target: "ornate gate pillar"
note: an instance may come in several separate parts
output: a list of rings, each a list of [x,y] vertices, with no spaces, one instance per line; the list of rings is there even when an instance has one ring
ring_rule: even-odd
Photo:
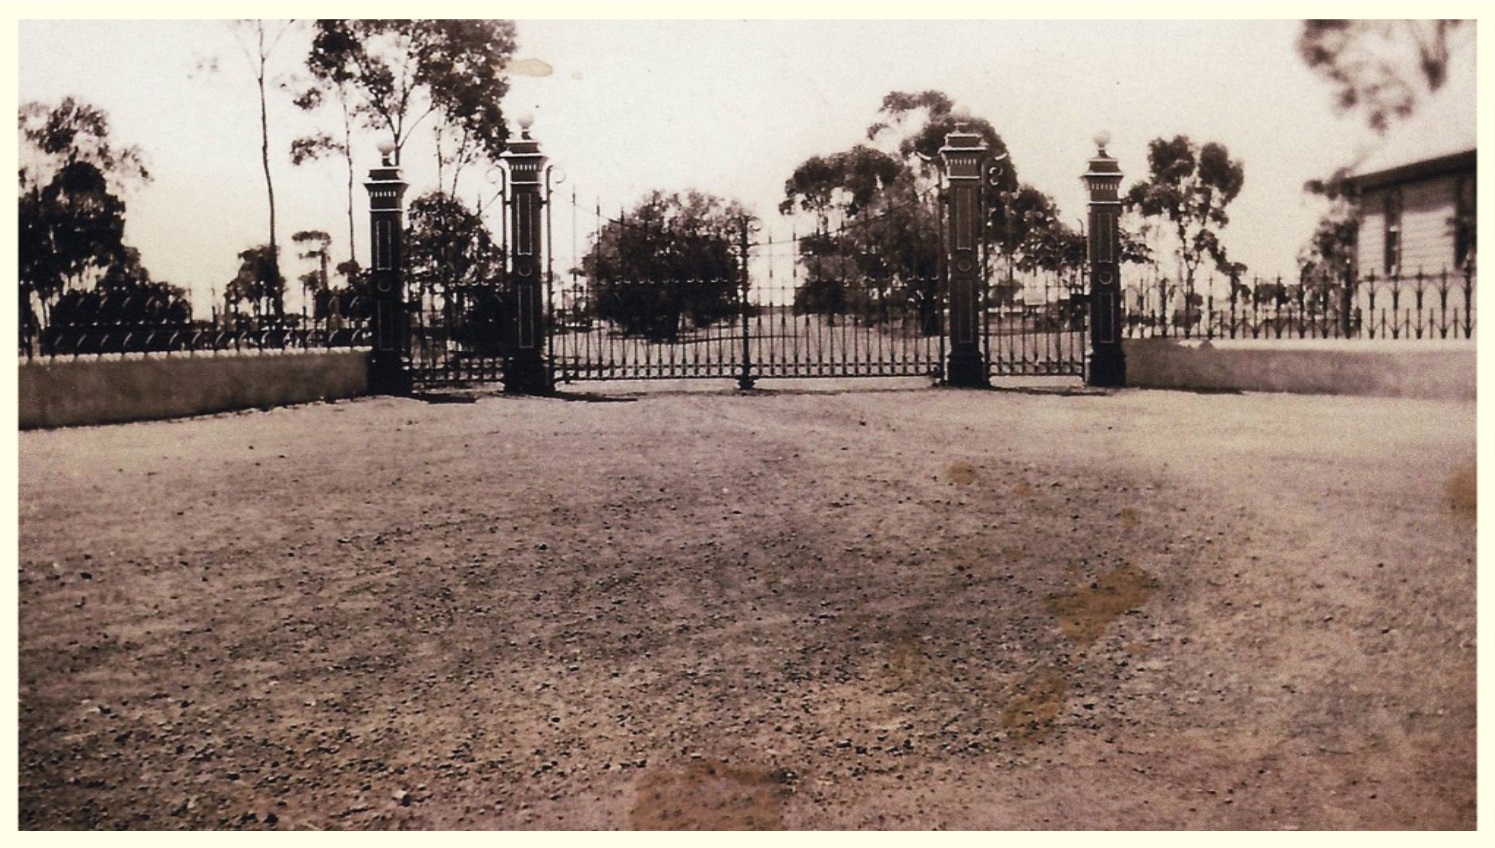
[[[519,119],[521,138],[511,141],[500,158],[508,167],[510,190],[508,200],[511,232],[509,281],[511,318],[504,365],[505,392],[539,395],[553,391],[550,369],[542,354],[546,336],[542,273],[545,264],[542,245],[542,207],[545,201],[541,189],[546,158],[530,135],[531,118],[524,116]]]
[[[371,169],[365,186],[369,193],[371,258],[369,280],[373,309],[373,348],[369,361],[369,391],[375,394],[408,394],[411,388],[404,364],[409,332],[402,278],[403,196],[407,187],[394,160],[394,146],[387,142],[380,145],[381,166]]]
[[[948,235],[947,239],[950,325],[948,330],[950,342],[947,371],[949,385],[960,387],[985,387],[989,385],[988,366],[980,344],[981,337],[983,268],[981,249],[985,215],[982,197],[982,186],[987,147],[979,134],[967,132],[965,123],[957,123],[955,131],[947,134],[940,152],[949,182],[948,197]]]
[[[1089,169],[1083,176],[1090,193],[1088,251],[1090,263],[1090,319],[1091,353],[1087,379],[1089,386],[1125,387],[1125,359],[1121,344],[1122,323],[1119,274],[1120,254],[1118,223],[1121,209],[1119,191],[1122,175],[1117,160],[1107,154],[1105,148],[1110,136],[1104,133],[1095,138],[1099,152],[1089,161]]]

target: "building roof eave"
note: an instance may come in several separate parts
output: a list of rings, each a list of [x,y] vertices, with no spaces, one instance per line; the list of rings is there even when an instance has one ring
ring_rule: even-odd
[[[1477,148],[1405,164],[1364,174],[1358,174],[1348,177],[1346,182],[1361,192],[1391,185],[1405,183],[1449,174],[1475,170],[1477,162]]]

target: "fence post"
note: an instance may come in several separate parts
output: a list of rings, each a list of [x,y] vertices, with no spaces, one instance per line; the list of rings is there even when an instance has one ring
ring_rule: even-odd
[[[950,385],[958,387],[985,387],[989,385],[988,364],[981,349],[977,323],[987,320],[981,310],[980,288],[983,284],[980,249],[985,220],[982,187],[988,149],[980,135],[966,131],[966,123],[957,123],[954,131],[947,134],[940,153],[949,181],[948,199],[949,205],[948,223],[950,235],[947,241],[949,289],[950,341],[947,372]]]
[[[755,379],[752,374],[750,339],[750,304],[748,298],[750,280],[748,264],[749,254],[748,231],[748,219],[744,216],[740,222],[739,242],[741,267],[740,292],[740,309],[742,356],[738,386],[741,391],[748,391],[754,387]]]
[[[1091,359],[1086,381],[1091,386],[1125,387],[1125,359],[1121,343],[1121,311],[1119,301],[1119,243],[1118,220],[1120,209],[1119,187],[1122,177],[1117,160],[1107,154],[1104,146],[1110,139],[1104,132],[1095,139],[1098,150],[1083,178],[1090,193],[1088,251],[1090,263]],[[1186,323],[1190,305],[1186,298],[1184,309]]]
[[[369,279],[374,309],[373,348],[369,361],[369,392],[376,394],[407,394],[411,389],[409,375],[405,368],[409,336],[402,272],[403,212],[402,200],[407,185],[401,178],[394,146],[387,142],[380,145],[381,165],[370,170],[369,179],[365,184],[370,200],[371,266]]]
[[[542,334],[546,333],[541,283],[544,260],[540,234],[542,227],[541,207],[545,201],[540,190],[546,159],[530,134],[531,118],[524,116],[519,119],[521,138],[510,141],[500,158],[507,167],[509,187],[508,210],[511,222],[510,291],[513,314],[504,362],[504,386],[507,393],[532,394],[551,393],[554,388],[550,369],[541,352]]]

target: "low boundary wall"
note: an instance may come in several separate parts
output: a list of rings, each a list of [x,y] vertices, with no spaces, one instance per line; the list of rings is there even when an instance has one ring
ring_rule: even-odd
[[[1476,399],[1476,350],[1474,341],[1409,340],[1215,340],[1138,339],[1123,342],[1128,387],[1204,390],[1226,390],[1380,396],[1453,400]]]
[[[133,355],[20,363],[18,387],[19,428],[32,429],[169,418],[353,397],[367,393],[367,349],[327,351],[251,352],[181,355]]]

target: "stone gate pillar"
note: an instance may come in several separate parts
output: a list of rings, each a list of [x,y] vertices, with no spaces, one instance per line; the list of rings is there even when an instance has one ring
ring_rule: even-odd
[[[510,187],[508,205],[511,238],[509,263],[510,319],[504,367],[505,392],[537,395],[553,391],[550,369],[542,354],[546,338],[543,280],[542,275],[545,264],[542,235],[542,206],[545,201],[541,191],[546,158],[530,135],[531,120],[526,116],[520,118],[521,138],[511,141],[500,158],[507,165]]]
[[[394,158],[395,147],[387,142],[380,145],[381,166],[371,169],[365,186],[369,193],[371,260],[368,280],[373,309],[372,350],[369,361],[369,391],[375,394],[407,394],[411,389],[404,362],[408,340],[408,326],[402,276],[403,209],[402,201],[407,185],[402,179]]]
[[[1120,260],[1119,221],[1121,206],[1119,191],[1122,175],[1117,160],[1107,154],[1105,148],[1110,138],[1104,133],[1095,138],[1099,152],[1089,161],[1089,170],[1082,176],[1090,193],[1089,209],[1090,319],[1091,355],[1086,381],[1090,386],[1121,387],[1125,385],[1125,359],[1121,344],[1122,322],[1119,271]]]
[[[981,250],[985,216],[982,192],[984,165],[988,148],[979,134],[967,132],[965,123],[958,123],[954,132],[948,133],[940,153],[949,182],[948,194],[947,237],[950,324],[948,330],[950,347],[947,370],[949,384],[958,387],[984,387],[989,385],[988,366],[980,344],[982,335],[979,322],[983,320],[981,287],[984,283]]]

